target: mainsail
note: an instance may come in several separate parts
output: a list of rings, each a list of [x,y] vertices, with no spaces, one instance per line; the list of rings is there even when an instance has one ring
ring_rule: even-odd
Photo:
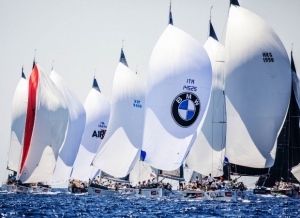
[[[86,123],[78,153],[74,164],[72,173],[71,178],[79,179],[83,181],[87,181],[94,176],[94,171],[98,170],[92,168],[91,163],[96,154],[103,139],[106,134],[107,126],[109,122],[111,109],[110,104],[106,97],[101,93],[96,79],[94,78],[93,82],[93,86],[86,99],[84,103],[84,107],[86,112]]]
[[[146,105],[143,144],[141,155],[145,162],[158,169],[169,170],[173,170],[177,169],[181,166],[197,136],[197,131],[208,104],[210,95],[212,78],[212,71],[210,61],[208,55],[199,42],[183,31],[172,25],[173,20],[170,12],[169,20],[169,24],[159,39],[153,50],[150,60],[147,78]]]
[[[52,176],[55,166],[59,150],[64,140],[69,116],[68,108],[63,96],[56,86],[51,80],[48,75],[44,74],[39,65],[35,64],[29,80],[28,99],[28,103],[25,128],[24,139],[20,171],[20,180],[24,183],[28,183],[46,181]]]
[[[127,67],[125,56],[122,54],[116,70],[112,87],[111,106],[112,107],[110,120],[105,138],[98,153],[93,161],[93,165],[99,168],[106,173],[112,176],[119,178],[124,177],[129,174],[138,158],[139,158],[142,141],[144,117],[144,110],[145,86],[140,77]],[[121,49],[121,54],[124,52]]]
[[[11,135],[9,151],[8,163],[7,167],[8,169],[13,171],[18,172],[19,167],[20,163],[20,159],[23,145],[23,140],[25,125],[27,109],[28,93],[28,79],[27,81],[23,72],[23,67],[22,69],[22,76],[15,90],[14,96],[13,97],[12,112]]]
[[[223,91],[224,89],[224,54],[225,50],[223,45],[219,42],[210,20],[209,22],[209,36],[204,46],[204,47],[208,54],[211,61],[213,75],[212,84],[212,88],[209,106],[202,126],[199,130],[198,136],[187,157],[186,162],[188,168],[204,175],[208,175],[210,174],[215,177],[223,175],[223,166],[225,143],[226,128],[225,99]]]
[[[225,69],[226,73],[225,86],[227,121],[226,148],[226,156],[230,162],[244,166],[256,168],[264,168],[271,167],[274,163],[276,151],[276,140],[287,111],[291,90],[291,76],[289,66],[289,60],[285,48],[277,35],[274,31],[262,18],[250,11],[239,6],[237,0],[235,0],[231,6],[229,12],[225,45]]]
[[[86,115],[85,110],[82,104],[76,95],[73,91],[69,89],[65,81],[53,70],[51,71],[50,77],[60,91],[63,95],[65,99],[69,109],[69,118],[67,130],[64,142],[59,152],[59,155],[56,164],[55,170],[51,179],[48,183],[50,184],[63,183],[69,180],[73,165],[78,152],[79,147],[81,140],[82,135],[85,127]]]

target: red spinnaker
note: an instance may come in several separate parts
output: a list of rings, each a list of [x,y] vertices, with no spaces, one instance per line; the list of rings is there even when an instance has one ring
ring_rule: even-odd
[[[24,166],[28,153],[30,146],[33,129],[34,125],[35,117],[36,101],[36,97],[38,85],[38,67],[35,65],[33,70],[29,79],[28,103],[27,110],[26,122],[25,126],[24,141],[22,156],[20,171],[20,173],[22,173]]]

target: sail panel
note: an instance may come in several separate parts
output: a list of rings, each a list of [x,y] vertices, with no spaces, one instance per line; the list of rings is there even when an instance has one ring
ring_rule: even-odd
[[[63,183],[69,180],[72,168],[77,155],[83,132],[85,127],[86,115],[85,110],[82,104],[74,92],[68,88],[68,86],[64,80],[53,70],[50,75],[51,80],[53,81],[63,95],[65,99],[69,109],[69,118],[67,130],[64,142],[60,150],[58,158],[53,176],[50,181],[47,182],[50,184]]]
[[[22,74],[22,77],[19,82],[15,90],[14,97],[13,95],[12,114],[11,135],[9,152],[8,163],[8,169],[18,172],[22,150],[23,145],[23,141],[25,126],[27,109],[28,93],[28,80],[25,79]]]
[[[281,127],[286,114],[289,102],[291,79],[288,56],[282,43],[274,31],[262,18],[248,10],[241,7],[230,7],[227,29],[227,33],[225,45],[226,49],[226,78],[225,85],[227,120],[226,155],[230,162],[244,166],[259,168],[264,168],[271,167],[274,163],[274,159],[276,147],[276,139]]]
[[[110,104],[106,97],[101,93],[94,88],[92,88],[87,97],[84,103],[84,107],[86,112],[86,122],[85,127],[77,156],[74,164],[72,173],[71,177],[79,180],[86,181],[90,178],[91,172],[91,163],[96,154],[103,139],[106,134],[107,127],[110,117]]]
[[[96,166],[109,175],[119,178],[124,177],[129,174],[139,156],[142,143],[144,116],[144,108],[145,104],[144,100],[145,96],[145,86],[142,80],[131,70],[119,61],[115,74],[113,84],[111,102],[112,107],[111,116],[107,132],[100,149],[97,155],[93,161],[93,165]]]
[[[152,178],[156,178],[157,176],[151,166],[146,163],[142,161],[137,161],[129,175],[130,184],[133,186],[137,186],[138,184],[138,182],[148,181],[148,179],[152,180]]]
[[[156,44],[151,56],[147,78],[146,109],[143,144],[143,150],[146,154],[145,158],[145,162],[158,169],[169,170],[174,170],[180,167],[197,135],[197,129],[207,107],[210,95],[212,76],[210,60],[206,52],[203,48],[196,40],[186,33],[171,25],[168,26]]]
[[[20,180],[24,183],[28,183],[46,181],[52,176],[55,166],[59,150],[64,140],[69,116],[68,108],[63,96],[56,86],[51,80],[48,75],[44,74],[40,66],[36,64],[30,77],[29,81],[28,105],[26,125],[27,128],[27,120],[34,121],[32,132],[26,128],[29,133],[26,132],[25,135],[32,133],[29,141],[28,154],[22,169],[21,170]],[[31,92],[32,84],[36,85],[36,94]],[[35,105],[31,103],[35,101]],[[33,117],[33,120],[28,118]]]
[[[211,96],[207,112],[205,116],[203,126],[199,130],[198,136],[187,157],[186,161],[187,167],[203,175],[207,175],[211,174],[214,177],[223,175],[223,163],[225,150],[226,123],[225,104],[225,100],[223,92],[224,86],[224,64],[224,54],[225,50],[224,46],[217,41],[214,36],[210,36],[204,45],[204,47],[208,54],[211,61],[213,75]]]

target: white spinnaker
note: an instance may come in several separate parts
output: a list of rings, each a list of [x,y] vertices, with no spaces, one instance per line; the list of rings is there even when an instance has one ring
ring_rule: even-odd
[[[293,167],[291,171],[291,173],[295,176],[298,181],[300,181],[300,164],[298,164],[298,165]]]
[[[223,92],[224,88],[224,51],[225,53],[224,46],[215,39],[211,37],[209,37],[204,45],[211,61],[213,74],[211,95],[208,108],[202,127],[198,131],[198,136],[187,157],[186,162],[189,168],[204,175],[208,175],[210,174],[215,177],[223,175],[223,166],[225,143],[226,127],[225,100]]]
[[[74,164],[72,173],[71,178],[78,179],[84,181],[88,181],[91,175],[94,170],[91,164],[98,150],[104,136],[109,122],[110,116],[111,107],[109,102],[105,96],[99,91],[99,86],[92,88],[87,97],[84,103],[84,107],[86,112],[86,120],[85,129],[83,133],[81,142],[77,156]]]
[[[282,43],[274,31],[262,18],[248,10],[241,7],[232,5],[230,8],[227,28],[227,32],[225,46],[226,50],[225,55],[225,69],[226,73],[225,86],[227,121],[226,150],[226,156],[230,162],[244,166],[258,168],[264,168],[271,167],[274,163],[276,151],[276,138],[282,126],[288,107],[291,89],[291,76],[288,56]]]
[[[34,123],[28,155],[22,172],[20,175],[20,180],[24,183],[29,183],[47,181],[53,174],[59,150],[64,140],[68,122],[69,113],[65,99],[57,87],[51,80],[48,75],[44,74],[40,66],[36,64],[33,72],[38,69],[38,84],[36,96],[36,103]]]
[[[210,95],[212,79],[212,71],[210,61],[206,52],[200,44],[192,37],[183,31],[169,24],[155,46],[151,56],[147,78],[146,105],[146,109],[144,129],[143,146],[142,150],[145,152],[145,162],[158,169],[169,170],[175,170],[181,166],[190,149],[193,140],[195,140],[200,122],[207,107]],[[177,124],[172,116],[179,114],[179,109],[176,103],[177,96],[184,93],[189,93],[198,96],[200,103],[200,110],[197,118],[193,123],[183,127]],[[175,113],[171,114],[173,108]],[[181,97],[185,98],[185,94]]]
[[[82,104],[74,92],[70,89],[66,83],[59,74],[52,70],[50,77],[55,84],[63,95],[65,99],[69,109],[69,118],[67,130],[64,142],[60,150],[55,169],[53,176],[47,183],[50,184],[55,184],[67,182],[69,180],[73,165],[76,158],[85,126],[86,116],[85,110]]]
[[[295,97],[296,100],[299,108],[300,108],[300,79],[298,75],[297,76],[296,72],[292,72],[292,73],[293,89]]]
[[[129,174],[140,155],[140,151],[142,144],[143,126],[144,122],[145,90],[145,86],[142,80],[135,73],[122,63],[120,62],[117,67],[114,78],[112,91],[111,104],[111,116],[106,135],[101,146],[98,153],[93,161],[93,165],[96,166],[109,175],[119,178],[124,177]]]
[[[138,185],[138,182],[148,181],[148,179],[149,179],[153,180],[151,179],[157,176],[155,174],[154,176],[154,171],[150,165],[142,161],[137,160],[131,172],[130,173],[129,177],[130,183],[133,187],[134,186]]]
[[[27,110],[28,92],[28,80],[22,77],[19,82],[15,90],[14,96],[13,97],[12,112],[11,135],[9,152],[8,163],[8,169],[12,170],[17,172],[19,168],[21,154],[22,150],[24,133],[26,117]]]

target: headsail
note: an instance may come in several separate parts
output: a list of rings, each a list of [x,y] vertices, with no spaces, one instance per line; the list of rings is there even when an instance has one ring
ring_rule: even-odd
[[[128,175],[139,157],[142,141],[144,117],[144,111],[145,85],[138,75],[128,68],[124,63],[120,61],[117,66],[112,87],[111,108],[111,116],[106,135],[98,153],[93,161],[93,165],[96,166],[109,175],[120,178]],[[121,54],[124,52],[121,49]]]
[[[77,179],[84,181],[88,181],[89,178],[93,176],[95,169],[91,168],[91,163],[96,154],[103,139],[106,134],[107,126],[109,122],[111,109],[110,104],[106,97],[99,91],[100,89],[95,78],[94,77],[93,83],[93,87],[89,93],[84,103],[84,107],[86,112],[86,123],[78,153],[74,164],[72,173],[71,177]]]
[[[65,81],[53,70],[51,71],[50,78],[55,84],[63,95],[65,99],[69,109],[69,118],[67,130],[64,142],[60,150],[55,169],[53,176],[50,181],[47,182],[50,184],[63,183],[69,180],[73,165],[78,152],[83,132],[85,127],[86,115],[85,110],[82,104],[76,95],[73,91],[69,89]]]
[[[12,106],[12,112],[11,135],[9,152],[8,163],[7,168],[16,172],[18,172],[20,161],[21,154],[23,145],[23,141],[25,125],[27,109],[28,93],[28,80],[26,80],[25,75],[22,67],[22,76],[15,90]]]
[[[209,25],[210,31],[209,36],[204,46],[204,47],[208,54],[211,61],[213,75],[210,101],[207,112],[205,116],[203,126],[198,131],[198,136],[187,157],[186,162],[188,168],[204,175],[208,175],[210,174],[215,177],[223,175],[223,164],[225,149],[226,121],[224,89],[224,56],[225,48],[218,40],[210,20]]]
[[[280,130],[287,111],[291,90],[291,76],[289,66],[289,60],[285,48],[277,35],[274,31],[262,18],[250,11],[238,6],[237,1],[231,1],[235,6],[230,8],[227,28],[226,43],[225,62],[226,74],[225,87],[227,118],[226,153],[229,162],[245,166],[256,168],[264,168],[271,167],[274,163],[276,148],[276,139]]]
[[[197,136],[197,128],[198,128],[208,104],[211,88],[211,84],[212,76],[210,60],[206,52],[200,44],[188,34],[172,25],[168,25],[155,46],[150,59],[149,68],[147,78],[146,109],[144,131],[143,146],[141,154],[145,162],[158,169],[169,170],[175,170],[181,166],[190,149],[190,148]]]
[[[44,74],[42,70],[38,64],[35,64],[29,80],[28,103],[26,120],[24,138],[24,144],[23,148],[20,172],[20,180],[24,183],[28,183],[46,181],[52,176],[59,150],[65,137],[69,114],[67,106],[63,96],[55,85],[51,80],[48,75]]]

